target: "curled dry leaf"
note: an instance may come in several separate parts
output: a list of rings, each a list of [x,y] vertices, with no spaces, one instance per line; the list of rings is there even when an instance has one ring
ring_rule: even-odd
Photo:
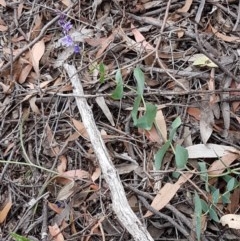
[[[192,4],[193,0],[186,0],[184,6],[181,8],[177,10],[177,12],[182,13],[187,13],[189,10]]]
[[[228,36],[221,33],[213,27],[211,26],[212,31],[214,35],[215,35],[219,38],[226,42],[233,42],[238,43],[240,42],[240,38],[236,36]]]
[[[232,214],[228,214],[223,216],[222,216],[220,220],[220,221],[223,226],[228,225],[229,228],[236,229],[240,229],[240,215]]]

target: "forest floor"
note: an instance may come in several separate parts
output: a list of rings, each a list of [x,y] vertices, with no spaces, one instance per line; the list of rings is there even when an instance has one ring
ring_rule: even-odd
[[[239,219],[240,187],[239,183],[240,133],[240,1],[180,0],[136,0],[132,1],[118,0],[106,1],[102,0],[82,1],[67,0],[19,1],[0,0],[0,200],[0,240],[40,241],[137,240],[131,234],[130,227],[121,221],[114,207],[114,190],[102,165],[104,161],[97,154],[98,147],[94,144],[90,135],[91,129],[81,115],[81,109],[77,103],[78,99],[85,99],[90,107],[99,135],[107,150],[107,157],[120,177],[116,179],[124,189],[124,197],[144,229],[155,240],[239,240]],[[77,96],[73,81],[75,76],[83,88],[84,94]],[[68,66],[77,70],[74,75],[69,75]]]

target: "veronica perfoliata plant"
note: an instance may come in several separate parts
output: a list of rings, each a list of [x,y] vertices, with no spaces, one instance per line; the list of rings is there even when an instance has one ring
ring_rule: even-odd
[[[58,23],[62,29],[62,31],[64,35],[64,37],[60,39],[63,46],[68,47],[73,47],[75,53],[80,53],[80,47],[76,44],[74,42],[72,38],[69,34],[69,32],[71,29],[73,25],[72,26],[71,22],[66,20],[66,16],[62,14],[60,14],[60,19],[59,17]]]

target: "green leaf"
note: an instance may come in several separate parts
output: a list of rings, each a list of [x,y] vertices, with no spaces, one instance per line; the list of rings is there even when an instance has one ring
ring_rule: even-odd
[[[139,94],[135,99],[132,112],[131,111],[132,118],[134,122],[135,127],[136,126],[137,120],[138,108],[141,102],[141,97]]]
[[[212,202],[215,204],[217,204],[219,200],[220,194],[219,189],[217,189],[213,192],[212,193]]]
[[[176,145],[175,154],[175,159],[177,168],[180,169],[184,168],[186,166],[188,159],[188,151],[183,147],[178,144]]]
[[[207,169],[206,164],[205,162],[198,162],[198,164],[200,168],[201,173],[200,176],[203,181],[205,181],[205,188],[207,192],[211,191],[209,190],[208,177]]]
[[[148,103],[146,103],[146,111],[144,115],[138,119],[137,119],[135,123],[137,127],[147,130],[149,130],[151,129],[155,119],[157,111],[157,107],[155,105]]]
[[[99,65],[99,69],[100,79],[100,83],[104,83],[105,81],[105,65],[101,62]]]
[[[171,127],[171,128],[169,136],[169,140],[172,141],[177,129],[181,124],[181,119],[182,118],[178,117],[172,122]]]
[[[212,221],[213,219],[215,222],[219,222],[219,219],[217,214],[215,210],[215,209],[212,208],[214,207],[210,207],[209,211],[209,215]]]
[[[15,241],[31,241],[31,240],[27,238],[22,236],[15,233],[11,233],[10,235],[14,238]]]
[[[201,199],[200,198],[201,202],[202,210],[205,214],[206,213],[209,211],[209,207],[205,200]]]
[[[230,193],[233,189],[234,191],[234,188],[237,182],[235,178],[233,177],[228,181],[227,185],[227,189]]]
[[[111,96],[113,99],[118,100],[122,98],[123,96],[123,82],[121,72],[119,69],[116,73],[116,76],[115,77],[117,85]]]
[[[162,163],[164,157],[166,153],[170,146],[170,143],[172,142],[168,141],[161,147],[162,148],[158,150],[154,157],[155,165],[156,170],[160,170]]]
[[[231,203],[230,196],[230,192],[227,192],[222,195],[222,200],[223,204],[227,204]]]
[[[137,66],[134,70],[134,76],[137,81],[137,94],[142,96],[143,95],[144,87],[145,78],[143,73],[141,69],[138,67]]]
[[[197,240],[200,241],[201,235],[201,219],[202,211],[201,198],[200,200],[199,196],[195,190],[194,202],[195,208],[194,212],[195,216],[196,228],[196,232]]]

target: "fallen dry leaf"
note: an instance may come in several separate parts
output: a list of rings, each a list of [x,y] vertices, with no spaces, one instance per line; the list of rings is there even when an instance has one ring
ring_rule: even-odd
[[[26,80],[29,74],[32,69],[32,66],[33,65],[29,64],[25,66],[22,70],[18,79],[18,83],[23,84]]]
[[[71,0],[61,0],[61,1],[64,5],[68,7],[72,5],[73,4]]]
[[[222,157],[227,154],[231,152],[237,154],[240,152],[235,148],[230,146],[207,143],[209,144],[198,144],[186,147],[186,148],[188,151],[188,156],[190,159],[209,158],[215,158]]]
[[[186,174],[181,176],[180,176],[177,182],[173,184],[171,183],[166,183],[163,187],[157,194],[151,204],[151,206],[155,209],[159,211],[160,210],[166,206],[174,196],[182,185],[189,179],[191,178],[193,174]],[[147,211],[147,212],[144,216],[144,217],[148,217],[152,215],[153,213],[149,211]]]
[[[145,39],[145,38],[133,24],[131,24],[131,26],[132,32],[134,36],[137,43],[140,43],[140,46],[144,48],[146,50],[154,50],[154,47],[148,43]]]
[[[96,97],[96,102],[101,109],[108,120],[111,124],[112,126],[116,126],[115,125],[112,114],[109,109],[105,101],[105,98],[103,97]]]
[[[193,2],[193,0],[186,0],[184,6],[176,11],[179,13],[187,13],[189,10]]]
[[[49,232],[53,238],[54,241],[64,241],[64,238],[62,234],[60,229],[57,224],[52,225],[54,226],[48,226],[49,230]]]
[[[38,41],[32,48],[31,53],[31,61],[34,69],[37,75],[39,75],[39,62],[43,55],[45,50],[45,44],[43,40]]]
[[[6,3],[5,0],[0,0],[0,5],[3,5],[1,6],[6,7]]]
[[[209,168],[208,169],[208,175],[215,176],[219,175],[224,172],[224,170],[228,168],[233,162],[239,158],[239,154],[233,153],[228,153],[223,156],[218,160],[213,162]]]
[[[79,121],[73,118],[72,117],[72,121],[74,126],[82,137],[87,140],[89,140],[89,137],[85,127],[82,122]]]
[[[211,25],[211,27],[213,34],[214,34],[219,38],[226,42],[233,42],[238,43],[240,42],[240,38],[236,36],[228,36],[221,33],[213,27]]]
[[[161,136],[162,134],[163,141],[166,141],[167,139],[167,127],[165,118],[161,109],[160,108],[157,112],[155,119],[155,124],[160,132]]]
[[[228,225],[229,228],[236,229],[240,229],[240,215],[234,214],[229,214],[222,216],[220,219],[220,221],[223,226]]]
[[[206,144],[210,137],[213,131],[214,117],[213,113],[210,107],[207,107],[203,109],[205,110],[201,110],[200,125],[200,132],[201,138],[204,144]]]
[[[0,212],[0,224],[4,222],[12,206],[12,201],[10,200],[8,201],[7,201],[3,208]]]

